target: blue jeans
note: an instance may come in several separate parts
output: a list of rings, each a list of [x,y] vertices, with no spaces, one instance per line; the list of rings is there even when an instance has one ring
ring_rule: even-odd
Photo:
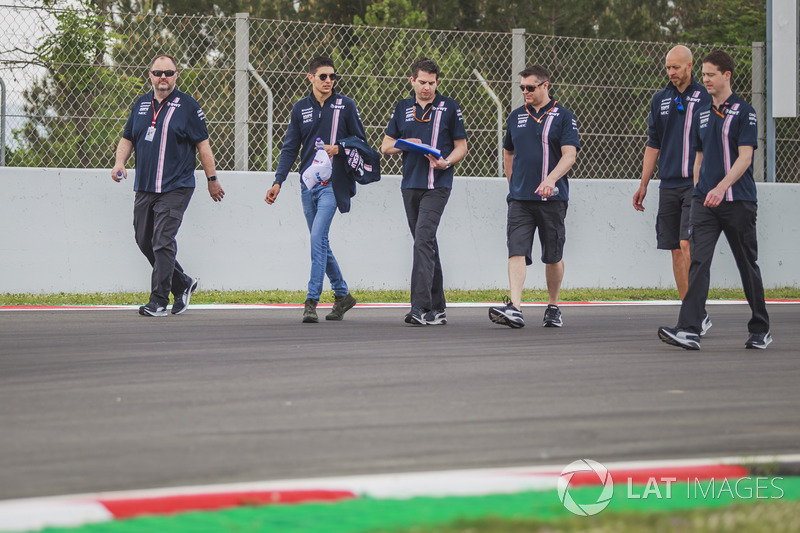
[[[307,298],[312,300],[319,301],[322,290],[324,278],[327,273],[335,295],[342,296],[348,294],[348,288],[335,258],[330,247],[328,235],[332,220],[337,208],[335,196],[331,185],[317,185],[309,191],[301,182],[301,198],[304,212],[310,232],[311,268]]]

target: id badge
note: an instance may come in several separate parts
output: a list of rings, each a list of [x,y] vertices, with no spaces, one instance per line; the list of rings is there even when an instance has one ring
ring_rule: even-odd
[[[156,132],[156,128],[154,126],[150,126],[147,130],[145,138],[145,141],[152,142],[154,138]]]

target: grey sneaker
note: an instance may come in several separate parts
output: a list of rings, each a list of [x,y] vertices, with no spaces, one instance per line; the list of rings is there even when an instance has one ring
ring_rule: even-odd
[[[424,317],[422,310],[416,307],[412,307],[410,311],[405,315],[404,320],[405,323],[413,325],[426,325],[427,323]]]
[[[343,315],[354,306],[356,305],[357,301],[349,292],[348,294],[341,296],[335,296],[335,301],[332,309],[330,313],[325,316],[326,320],[339,321],[343,320]]]
[[[199,279],[190,278],[190,282],[187,288],[182,293],[175,295],[174,302],[171,311],[172,314],[176,315],[181,314],[187,310],[190,301],[193,294],[198,289]]]
[[[139,307],[139,314],[143,316],[160,317],[167,316],[167,312],[166,308],[157,304],[153,302],[150,302],[147,304]]]
[[[562,327],[563,325],[562,315],[560,310],[558,306],[550,304],[549,303],[544,313],[543,322],[543,327]]]
[[[745,344],[746,349],[766,349],[767,347],[772,341],[771,333],[769,331],[765,333],[751,333],[748,339]]]
[[[701,325],[701,329],[700,334],[701,337],[705,336],[712,326],[713,325],[707,312],[704,315]]]
[[[433,310],[428,312],[424,315],[424,319],[427,325],[447,325],[447,320],[445,310]]]
[[[499,306],[489,308],[488,313],[490,320],[494,323],[514,328],[520,328],[524,327],[524,319],[521,311],[514,307],[507,295],[504,299],[505,305],[501,307]]]
[[[303,323],[318,323],[318,316],[316,310],[317,305],[318,301],[309,298],[305,301],[305,305],[302,320]]]
[[[700,350],[700,336],[689,331],[666,327],[660,327],[658,330],[659,339],[668,344],[686,349],[687,350]]]

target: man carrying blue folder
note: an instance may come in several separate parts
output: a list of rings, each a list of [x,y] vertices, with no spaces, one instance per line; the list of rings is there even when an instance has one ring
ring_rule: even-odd
[[[443,278],[436,235],[441,218],[453,185],[454,165],[465,157],[467,150],[466,134],[460,108],[457,102],[438,93],[439,67],[432,59],[422,58],[412,64],[410,82],[414,90],[414,95],[397,103],[389,122],[380,150],[384,154],[402,153],[402,173],[401,190],[409,226],[414,239],[413,262],[411,281],[411,311],[405,315],[405,322],[414,325],[446,325]]]

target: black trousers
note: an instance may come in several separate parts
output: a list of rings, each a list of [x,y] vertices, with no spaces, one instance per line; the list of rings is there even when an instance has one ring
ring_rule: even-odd
[[[749,333],[764,333],[769,331],[769,319],[766,307],[761,273],[756,261],[758,257],[756,227],[757,203],[745,201],[722,202],[717,208],[704,207],[702,198],[693,197],[690,219],[690,247],[691,259],[688,290],[681,307],[677,327],[699,334],[710,283],[710,269],[715,248],[721,232],[725,234],[740,274],[745,295],[752,311],[752,317],[748,323]]]
[[[436,236],[441,217],[452,190],[444,187],[434,189],[402,189],[404,204],[410,230],[414,240],[411,282],[411,306],[425,310],[445,310],[446,304],[443,288],[443,277]]]
[[[134,227],[136,243],[153,268],[151,279],[151,292],[150,301],[164,307],[169,303],[169,293],[180,294],[188,287],[191,278],[186,275],[176,259],[177,251],[176,237],[184,215],[195,188],[180,188],[164,193],[136,192],[134,207]]]

